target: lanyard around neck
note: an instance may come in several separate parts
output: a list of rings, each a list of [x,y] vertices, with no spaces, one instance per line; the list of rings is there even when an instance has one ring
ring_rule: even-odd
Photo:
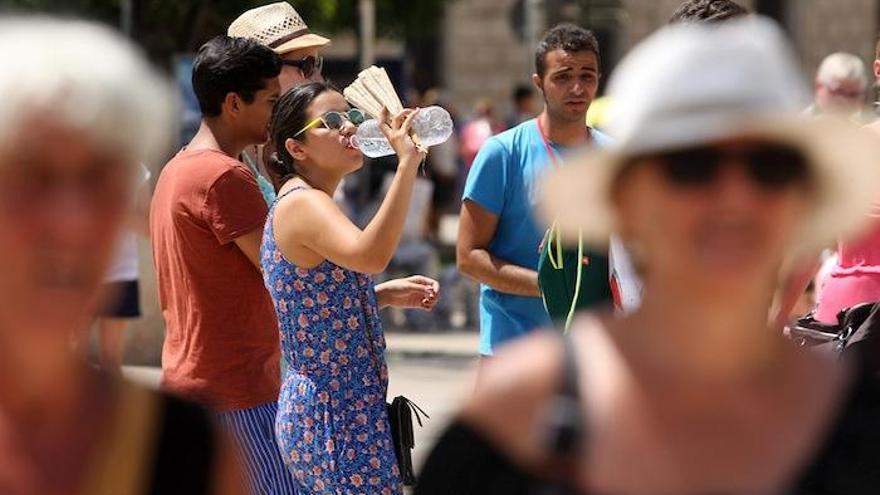
[[[580,296],[580,288],[582,280],[584,252],[583,234],[579,230],[577,261],[578,259],[574,292],[569,310],[563,329],[564,333],[568,333],[570,327],[577,307],[577,303]],[[564,261],[561,233],[554,222],[551,226],[547,236],[547,241],[548,259],[555,270],[562,270]],[[543,126],[539,116],[536,121],[547,154],[552,164],[555,168],[559,168],[559,158],[551,145]],[[591,137],[590,130],[587,126],[587,139],[589,143]]]
[[[560,166],[557,154],[550,143],[548,136],[543,127],[540,116],[535,119],[535,120],[547,154],[553,166],[557,168]],[[587,138],[587,142],[591,142],[592,136],[589,127],[586,127]]]

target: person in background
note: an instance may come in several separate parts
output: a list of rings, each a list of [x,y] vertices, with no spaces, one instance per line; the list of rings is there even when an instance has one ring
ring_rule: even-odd
[[[198,133],[161,171],[151,205],[151,238],[161,306],[167,329],[162,354],[162,388],[212,407],[222,425],[235,439],[253,494],[293,494],[295,482],[285,468],[274,438],[273,428],[280,385],[280,354],[278,328],[274,308],[261,278],[259,250],[268,209],[252,171],[237,159],[246,147],[266,141],[272,108],[279,95],[280,58],[272,50],[252,40],[221,35],[202,45],[193,64],[192,83],[204,117]]]
[[[748,15],[750,11],[741,5],[731,0],[685,0],[681,4],[673,13],[669,20],[669,24],[687,23],[717,23],[726,21]]]
[[[138,236],[149,237],[150,172],[145,166],[140,165],[141,174],[137,176],[134,196],[126,227],[121,234],[117,249],[106,279],[104,289],[105,301],[99,310],[97,320],[99,363],[105,370],[117,373],[121,371],[125,330],[131,320],[141,317],[139,281],[139,267]]]
[[[842,239],[838,241],[836,256],[829,262],[830,267],[820,280],[821,288],[818,297],[815,315],[817,320],[827,323],[837,323],[837,312],[861,303],[880,302],[880,204],[875,203],[873,210],[869,215],[871,228],[856,239]],[[880,141],[880,124],[874,123],[862,128]]]
[[[172,87],[151,68],[133,44],[119,34],[94,23],[69,19],[5,16],[0,19],[0,92],[5,100],[0,110],[0,295],[0,361],[0,492],[12,495],[136,495],[148,493],[245,494],[229,443],[214,427],[207,413],[194,404],[131,384],[116,374],[97,372],[69,347],[69,336],[77,329],[86,328],[101,303],[101,289],[131,206],[133,189],[143,173],[140,163],[151,164],[162,157],[175,134]]]
[[[529,85],[523,84],[518,84],[514,89],[512,99],[513,108],[505,122],[507,129],[512,128],[522,123],[535,117],[537,113],[535,106],[535,96],[533,88]]]
[[[793,308],[803,297],[804,288],[813,281],[817,292],[815,318],[825,324],[836,324],[838,312],[859,303],[880,301],[880,229],[872,233],[866,233],[863,239],[853,239],[838,242],[837,252],[827,249],[820,253],[812,253],[793,263],[789,273],[784,277],[771,314],[777,328],[782,328],[791,321],[790,315],[794,312]],[[804,113],[817,117],[837,116],[846,119],[854,126],[864,122],[868,116],[864,109],[867,90],[867,77],[864,63],[854,55],[843,53],[834,53],[825,58],[818,69],[814,85],[814,101]],[[880,135],[880,127],[875,124],[865,128]],[[877,211],[873,213],[876,224]]]
[[[236,37],[253,39],[270,48],[282,58],[282,69],[278,78],[281,94],[294,87],[310,82],[323,81],[322,69],[324,60],[319,51],[331,43],[330,39],[312,32],[298,12],[287,1],[281,1],[251,9],[243,13],[230,24],[226,33],[231,37]],[[256,173],[261,190],[269,205],[274,202],[275,192],[280,187],[279,178],[272,175],[272,168],[267,166],[268,160],[276,150],[271,140],[264,145],[249,146],[243,154],[243,161]]]
[[[490,137],[503,131],[503,125],[496,119],[494,106],[490,100],[485,98],[480,98],[476,103],[474,107],[473,118],[462,126],[460,134],[460,154],[464,162],[466,169],[470,167],[482,146]]]
[[[872,106],[874,111],[875,117],[880,116],[880,98],[878,98],[878,90],[880,90],[880,35],[875,45],[875,58],[872,65],[872,70],[874,78],[874,82],[872,86]]]
[[[709,27],[698,25],[667,27],[635,48],[619,65],[608,87],[613,100],[628,103],[626,110],[610,115],[606,129],[619,140],[610,147],[575,158],[548,177],[541,195],[543,216],[556,219],[565,231],[580,231],[593,243],[606,244],[610,232],[617,232],[633,250],[645,287],[641,307],[622,319],[607,312],[583,314],[565,338],[556,331],[539,332],[512,344],[489,361],[471,401],[438,441],[422,472],[416,495],[475,494],[785,494],[870,495],[880,486],[880,385],[874,372],[877,363],[812,352],[768,330],[767,315],[782,263],[793,250],[810,252],[839,236],[860,231],[880,184],[880,142],[853,131],[848,123],[833,119],[811,119],[801,113],[809,94],[783,32],[769,20],[752,17]]]
[[[459,179],[461,175],[461,162],[458,152],[458,129],[456,128],[448,140],[433,147],[427,157],[425,166],[426,172],[433,184],[433,191],[428,222],[428,233],[432,239],[436,239],[438,226],[442,216],[449,213],[457,212],[459,208],[458,199],[456,194],[459,190]],[[432,106],[440,106],[449,110],[448,106],[441,101],[441,93],[439,89],[433,88],[426,91],[422,96],[419,106],[425,108]],[[450,112],[453,116],[453,121],[455,125],[454,113]]]
[[[842,116],[850,119],[857,123],[861,123],[864,119],[863,113],[868,87],[868,81],[865,65],[859,57],[848,53],[838,52],[827,56],[821,63],[817,71],[814,88],[814,102],[807,110],[810,115],[830,114]]]
[[[538,183],[545,173],[555,167],[563,153],[580,146],[603,146],[611,142],[607,136],[586,126],[586,114],[597,91],[600,74],[599,46],[595,36],[585,29],[569,24],[559,24],[546,33],[536,49],[534,83],[543,96],[545,106],[539,116],[489,139],[478,154],[470,170],[463,195],[457,247],[457,264],[460,272],[480,283],[480,355],[489,357],[499,347],[540,327],[551,325],[551,320],[539,289],[538,271],[546,226],[539,226],[532,213],[537,196]],[[610,296],[607,268],[602,275],[606,293]],[[570,307],[571,300],[559,304]]]

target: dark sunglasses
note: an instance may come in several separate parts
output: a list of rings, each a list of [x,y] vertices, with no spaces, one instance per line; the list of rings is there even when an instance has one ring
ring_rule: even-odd
[[[298,68],[302,73],[305,78],[310,78],[314,73],[321,73],[323,65],[323,57],[308,56],[300,60],[282,60],[282,65],[292,66]]]
[[[717,180],[722,166],[735,161],[743,165],[749,178],[757,185],[768,190],[779,190],[793,185],[807,183],[810,175],[806,159],[800,151],[788,146],[776,144],[763,144],[752,148],[737,150],[719,148],[710,146],[700,147],[664,153],[654,157],[669,181],[680,186],[693,187],[706,186]]]
[[[335,111],[329,111],[317,117],[311,121],[302,129],[293,136],[295,138],[312,128],[320,126],[333,130],[338,130],[342,128],[347,120],[357,127],[366,120],[366,115],[359,109],[353,108],[344,113]]]

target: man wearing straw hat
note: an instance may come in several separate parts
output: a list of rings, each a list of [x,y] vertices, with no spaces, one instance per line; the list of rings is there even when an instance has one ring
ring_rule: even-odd
[[[293,87],[315,81],[323,81],[322,71],[323,58],[320,54],[320,49],[329,44],[330,39],[311,32],[302,17],[288,2],[282,1],[247,10],[231,23],[227,31],[228,36],[253,39],[270,48],[282,58],[282,71],[278,78],[282,94]],[[280,186],[278,177],[273,176],[271,167],[265,167],[266,160],[275,150],[271,142],[263,146],[249,148],[243,156],[252,169],[268,176],[275,190],[267,190],[265,185],[260,185],[269,203],[274,200],[274,191]]]

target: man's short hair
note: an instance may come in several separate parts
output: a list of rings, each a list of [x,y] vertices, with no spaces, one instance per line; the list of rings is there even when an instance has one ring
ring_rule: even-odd
[[[824,58],[817,71],[816,78],[816,82],[826,85],[831,84],[837,84],[841,82],[848,81],[858,82],[861,88],[866,88],[868,83],[867,71],[864,62],[857,56],[852,54],[841,52],[836,52]]]
[[[703,22],[707,23],[720,22],[737,17],[747,15],[749,12],[746,8],[730,0],[685,0],[674,12],[669,21],[670,24],[677,23],[696,23]]]
[[[193,64],[192,83],[201,111],[205,117],[215,117],[221,114],[223,101],[229,93],[236,93],[247,103],[252,102],[257,91],[265,89],[267,80],[277,77],[281,70],[281,58],[269,48],[254,40],[219,35],[208,41],[200,48]]]
[[[599,44],[594,34],[588,30],[570,23],[563,23],[555,26],[546,33],[539,43],[535,55],[535,67],[537,75],[543,78],[546,70],[546,58],[549,53],[558,49],[568,52],[575,52],[588,51],[594,53],[599,64],[600,60]]]

